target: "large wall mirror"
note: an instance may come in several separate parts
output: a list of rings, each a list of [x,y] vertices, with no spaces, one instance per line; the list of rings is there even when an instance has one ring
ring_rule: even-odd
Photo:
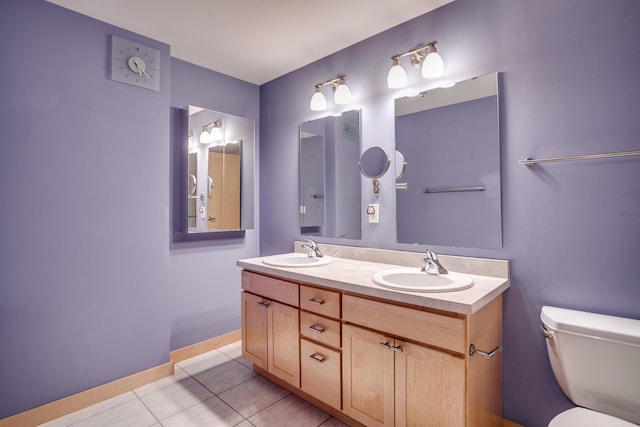
[[[502,248],[498,89],[498,73],[493,73],[457,83],[451,87],[425,91],[417,96],[397,99],[395,105],[396,149],[406,162],[404,166],[403,185],[397,187],[396,210],[398,242],[463,247]]]
[[[360,173],[358,164],[360,156],[360,110],[345,111],[339,116],[329,116],[300,124],[299,145],[299,165],[300,231],[302,235],[317,236],[350,239],[361,239],[360,206]]]
[[[186,228],[188,233],[198,233],[250,229],[254,227],[254,121],[249,119],[192,106],[188,106],[188,152],[186,169],[187,181],[187,209]]]

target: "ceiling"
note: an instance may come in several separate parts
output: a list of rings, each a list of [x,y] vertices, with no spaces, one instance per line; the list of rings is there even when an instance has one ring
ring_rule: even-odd
[[[246,81],[260,85],[374,35],[453,1],[449,0],[179,0],[47,0],[63,7],[171,45],[171,56]]]

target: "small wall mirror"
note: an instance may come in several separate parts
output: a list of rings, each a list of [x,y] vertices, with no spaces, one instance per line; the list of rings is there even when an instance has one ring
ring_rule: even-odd
[[[196,233],[250,229],[254,226],[253,210],[254,204],[253,198],[254,164],[254,121],[252,120],[194,106],[188,106],[188,124],[189,134],[188,138],[187,183],[187,209],[186,228],[188,233]]]
[[[498,73],[490,74],[459,82],[452,87],[429,90],[417,96],[397,99],[395,104],[396,148],[407,162],[402,185],[396,182],[396,222],[398,242],[465,247],[502,248],[499,126],[498,101]],[[396,159],[396,174],[399,167]]]
[[[348,239],[361,239],[360,208],[360,178],[357,165],[360,151],[360,110],[345,111],[339,116],[325,117],[300,124],[299,153],[299,177],[300,231],[302,235],[329,237]]]
[[[377,146],[369,148],[363,152],[359,162],[359,167],[361,172],[365,177],[373,179],[374,194],[377,198],[380,190],[380,187],[378,179],[386,173],[390,165],[390,160],[386,150]]]

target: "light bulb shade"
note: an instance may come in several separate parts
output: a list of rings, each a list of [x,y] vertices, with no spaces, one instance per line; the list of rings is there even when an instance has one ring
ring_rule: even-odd
[[[208,145],[212,142],[210,133],[205,130],[207,129],[204,129],[200,135],[200,137],[199,141],[201,144]]]
[[[349,104],[351,101],[351,92],[348,86],[343,81],[335,88],[334,98],[334,102],[339,105]]]
[[[423,78],[437,78],[441,77],[444,73],[444,63],[441,57],[435,49],[429,52],[423,62],[421,71]]]
[[[320,88],[316,88],[315,92],[314,92],[310,101],[310,109],[314,111],[323,111],[327,109],[327,102],[325,97],[320,90]]]
[[[402,66],[395,60],[394,63],[389,71],[387,78],[387,82],[388,88],[392,89],[405,87],[408,83],[408,78],[406,72]]]
[[[219,142],[223,140],[223,136],[222,131],[220,127],[215,127],[215,126],[211,129],[210,134],[211,142]]]

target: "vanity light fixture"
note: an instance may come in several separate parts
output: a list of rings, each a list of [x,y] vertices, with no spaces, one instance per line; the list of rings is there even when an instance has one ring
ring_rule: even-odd
[[[201,132],[200,137],[200,143],[202,144],[209,145],[217,142],[222,141],[223,137],[222,132],[222,123],[219,119],[203,126],[202,134]],[[211,129],[209,132],[209,127]]]
[[[411,55],[411,64],[416,68],[421,68],[421,75],[425,78],[436,78],[441,77],[444,73],[444,63],[435,46],[438,41],[433,41],[402,53],[391,56],[392,66],[388,73],[387,80],[388,87],[393,89],[405,87],[408,83],[407,75],[405,70],[400,64],[400,58]]]
[[[314,111],[323,111],[327,109],[327,101],[321,90],[322,86],[327,85],[331,85],[334,95],[334,103],[338,105],[343,105],[351,103],[351,92],[346,83],[346,75],[340,75],[335,78],[326,81],[315,85],[315,89],[310,102],[310,109]]]

